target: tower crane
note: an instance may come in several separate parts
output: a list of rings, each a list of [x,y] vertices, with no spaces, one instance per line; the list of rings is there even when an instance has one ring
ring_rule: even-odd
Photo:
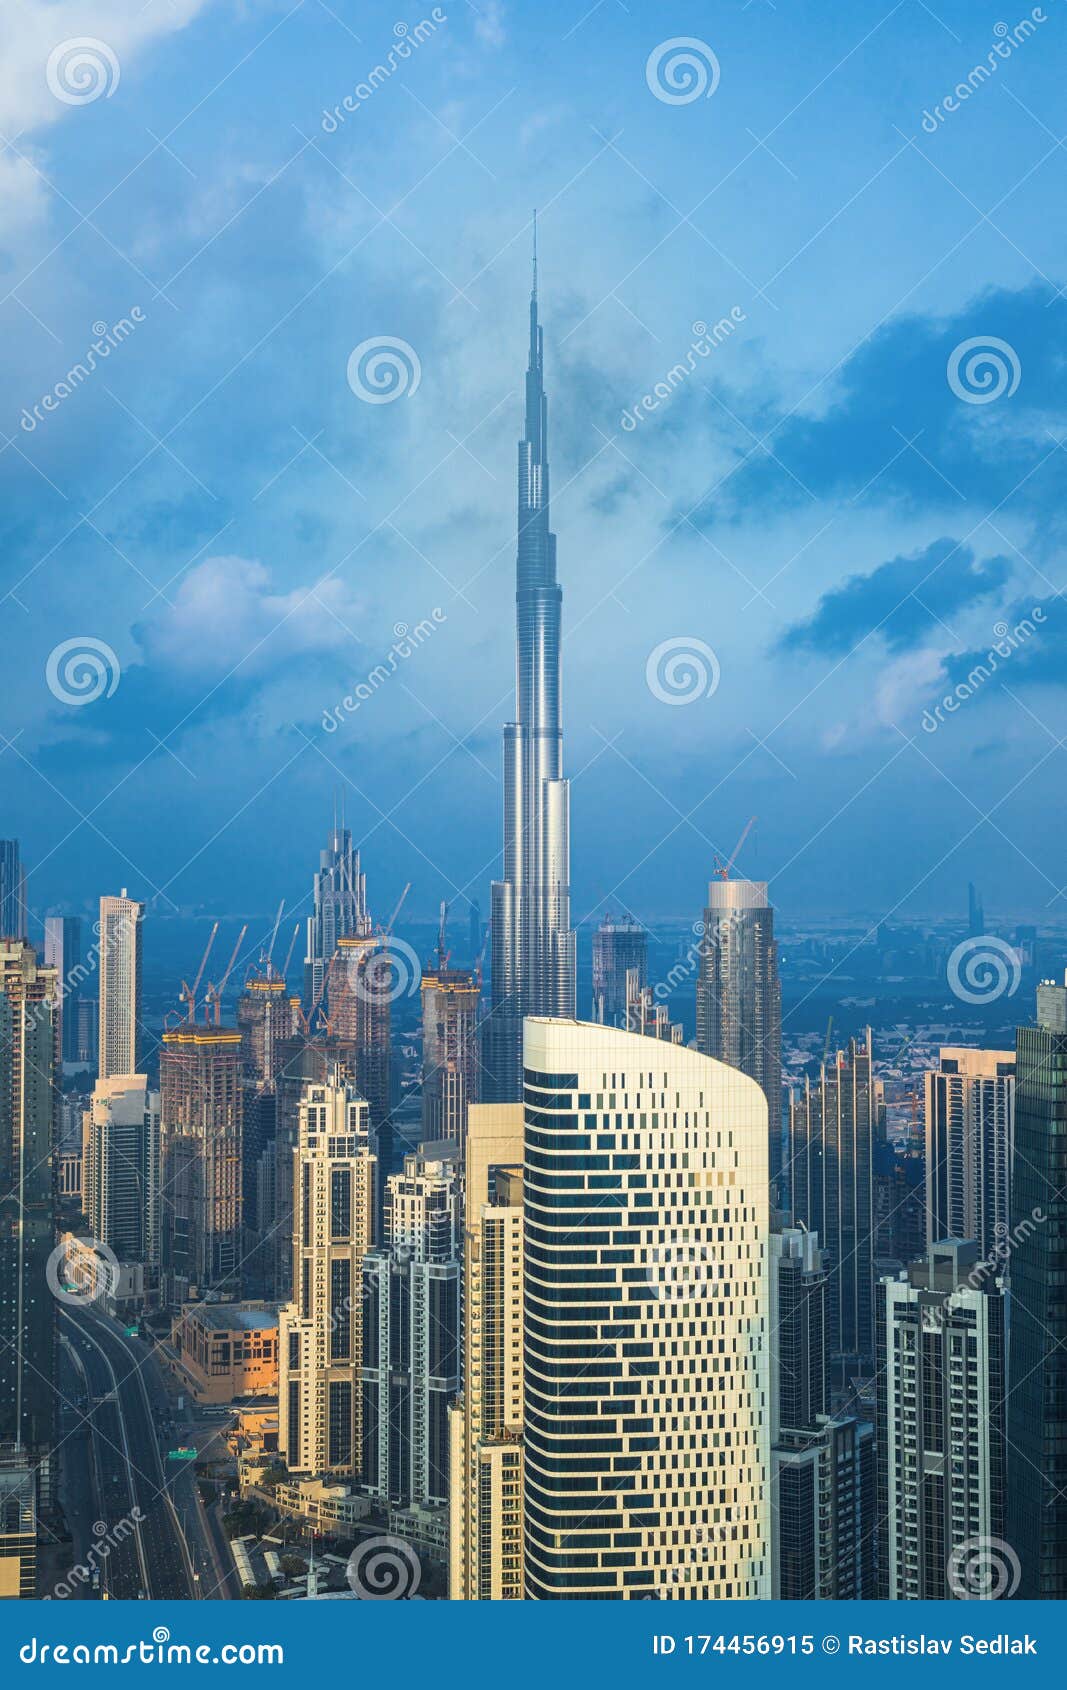
[[[180,1000],[186,1004],[188,1012],[186,1018],[191,1025],[196,1023],[196,997],[219,926],[217,919],[213,925],[196,975],[191,988],[183,978]]]
[[[721,858],[716,857],[715,875],[722,880],[729,880],[730,872],[737,860],[750,832],[757,820],[757,816],[753,815],[748,820],[739,838],[729,859],[724,862]]]

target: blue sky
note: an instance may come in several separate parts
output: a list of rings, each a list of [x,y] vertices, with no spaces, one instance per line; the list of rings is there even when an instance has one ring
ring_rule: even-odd
[[[513,680],[514,505],[532,206],[539,214],[556,528],[563,596],[575,918],[624,903],[646,918],[699,910],[713,861],[758,813],[742,867],[769,880],[782,913],[923,914],[961,905],[967,879],[982,883],[990,917],[1062,915],[1063,505],[1067,320],[1061,217],[1067,160],[1058,140],[1067,43],[1062,1],[1004,12],[967,2],[595,6],[457,1],[434,9],[280,0],[20,0],[0,21],[0,360],[7,411],[0,423],[0,576],[5,644],[0,832],[21,837],[35,912],[81,905],[120,884],[168,904],[259,910],[302,897],[338,789],[364,849],[373,906],[384,914],[409,878],[413,911],[488,892],[500,843],[499,741]],[[361,401],[345,375],[353,348],[387,336],[414,349],[420,379],[394,403]],[[701,42],[719,66],[714,93],[675,105],[655,96],[645,66],[662,42]],[[115,653],[119,680],[87,705],[68,704],[48,684],[50,653],[87,638]],[[718,687],[678,708],[648,684],[649,655],[673,640],[716,656]],[[87,36],[110,95],[57,98],[55,48]],[[1025,617],[1033,627],[931,732],[923,716]],[[70,395],[39,409],[105,325],[133,325]],[[340,123],[322,118],[355,91],[423,19],[421,39]],[[991,400],[968,374],[964,343],[991,340],[1005,391]],[[701,325],[734,313],[730,332],[677,380]],[[380,684],[366,680],[418,625],[432,629]],[[363,682],[364,697],[330,733],[322,719]],[[621,418],[667,383],[635,428]],[[989,64],[952,111],[943,98]]]

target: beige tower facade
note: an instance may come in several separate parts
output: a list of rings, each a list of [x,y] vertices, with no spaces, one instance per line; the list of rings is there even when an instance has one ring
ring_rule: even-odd
[[[300,1106],[298,1140],[293,1156],[293,1299],[279,1311],[279,1449],[292,1473],[358,1478],[361,1466],[362,1260],[372,1243],[372,1204],[374,1161],[369,1148],[368,1104],[351,1085],[334,1073],[325,1084],[307,1085]]]
[[[515,1600],[523,1598],[522,1441],[523,1277],[523,1217],[522,1198],[523,1110],[521,1104],[471,1105],[466,1144],[466,1211],[463,1302],[464,1392],[450,1410],[450,1599],[455,1600]]]
[[[528,1599],[762,1599],[771,1593],[767,1100],[759,1084],[738,1070],[686,1047],[593,1024],[533,1018],[526,1021],[524,1045],[525,1131],[524,1444],[525,1594]]]
[[[124,889],[119,897],[105,896],[100,899],[99,930],[99,1029],[98,1079],[104,1080],[113,1075],[135,1075],[138,1070],[138,1040],[141,1012],[143,903],[130,899]]]

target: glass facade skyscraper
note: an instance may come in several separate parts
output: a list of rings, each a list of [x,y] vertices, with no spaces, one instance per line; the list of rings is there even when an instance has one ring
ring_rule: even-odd
[[[516,601],[516,720],[504,728],[503,878],[492,887],[492,1008],[486,1026],[487,1100],[504,1102],[521,1100],[522,1022],[526,1015],[571,1017],[575,1011],[575,936],[570,926],[569,783],[563,776],[561,693],[561,634],[562,592],[556,574],[556,536],[550,531],[548,405],[544,387],[544,335],[539,323],[535,248],[528,365],[525,382],[525,427],[518,449],[518,527]]]
[[[526,1598],[758,1598],[770,1595],[767,1115],[764,1093],[748,1076],[685,1047],[591,1024],[531,1018],[525,1032],[525,1462]]]

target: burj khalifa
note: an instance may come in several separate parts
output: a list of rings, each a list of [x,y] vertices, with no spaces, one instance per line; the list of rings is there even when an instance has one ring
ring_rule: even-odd
[[[527,1015],[569,1018],[575,1015],[575,936],[570,926],[569,843],[569,782],[563,778],[561,711],[561,590],[556,578],[556,538],[550,529],[547,405],[543,375],[543,334],[538,315],[536,226],[535,222],[529,358],[525,381],[525,423],[518,449],[518,533],[516,609],[516,719],[504,727],[503,879],[492,884],[492,1004],[485,1028],[486,1089],[490,1101],[519,1101],[522,1097],[522,1020]]]

